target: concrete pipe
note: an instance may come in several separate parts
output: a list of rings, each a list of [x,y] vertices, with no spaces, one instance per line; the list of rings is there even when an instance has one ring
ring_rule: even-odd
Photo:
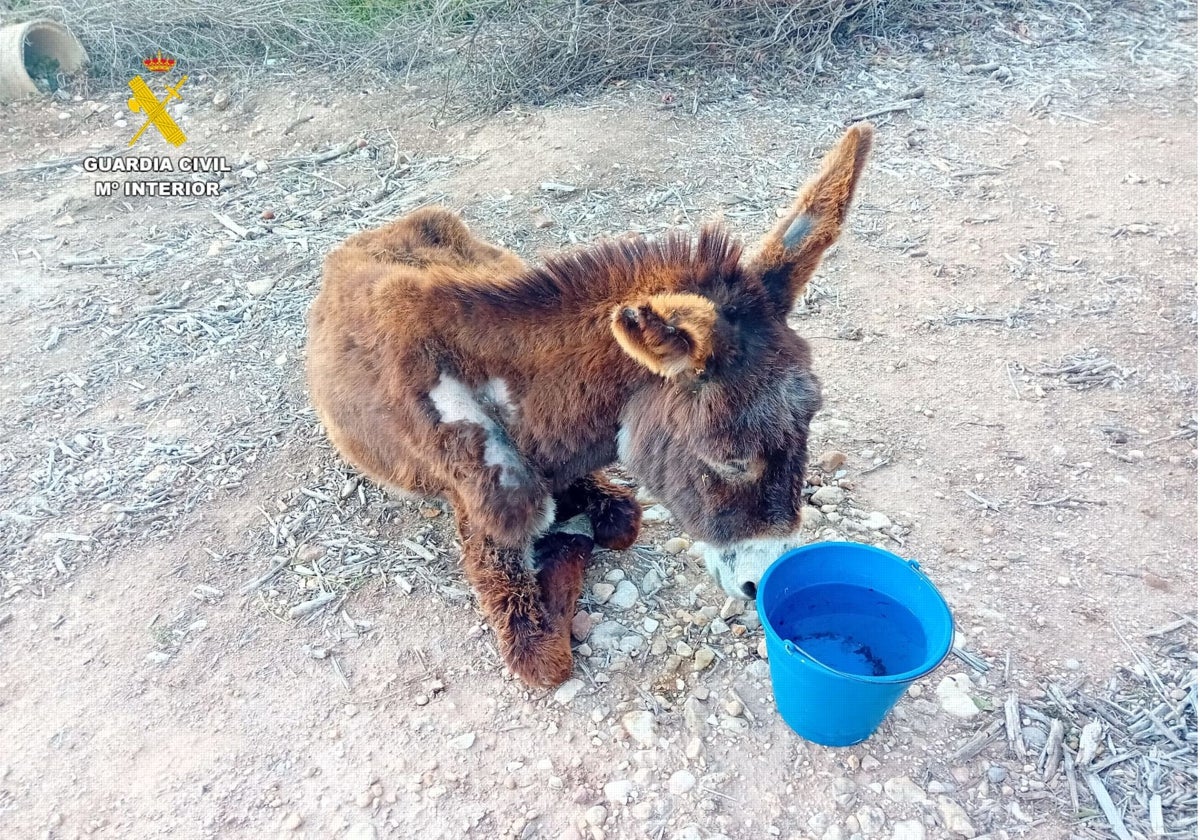
[[[64,25],[49,20],[39,19],[0,27],[0,104],[37,94],[39,90],[27,71],[29,66],[54,67],[50,62],[57,62],[56,72],[66,74],[76,73],[89,60],[86,52],[76,37]]]

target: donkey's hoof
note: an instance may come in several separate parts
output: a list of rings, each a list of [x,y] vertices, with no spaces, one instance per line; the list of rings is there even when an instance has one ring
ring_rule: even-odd
[[[598,499],[589,507],[588,514],[592,521],[596,543],[604,548],[614,550],[626,550],[635,543],[639,534],[642,518],[642,508],[633,495],[617,495],[613,494]]]
[[[559,685],[569,678],[573,669],[573,662],[569,632],[553,636],[541,634],[514,637],[509,644],[504,646],[503,654],[508,668],[526,684],[535,688],[551,688]]]

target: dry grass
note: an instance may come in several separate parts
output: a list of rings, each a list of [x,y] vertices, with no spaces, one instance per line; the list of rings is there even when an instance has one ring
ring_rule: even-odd
[[[106,0],[68,0],[60,3],[30,3],[19,14],[48,16],[66,22],[79,36],[91,54],[96,72],[121,79],[139,68],[139,58],[160,49],[192,66],[223,72],[290,63],[329,71],[425,73],[440,80],[447,101],[471,111],[494,111],[516,102],[542,103],[568,92],[593,89],[618,81],[676,73],[703,74],[717,69],[767,79],[806,79],[822,71],[839,44],[884,37],[914,45],[931,29],[951,34],[988,29],[1014,12],[957,0],[553,0],[531,3],[485,0],[289,0],[247,5],[221,0]]]

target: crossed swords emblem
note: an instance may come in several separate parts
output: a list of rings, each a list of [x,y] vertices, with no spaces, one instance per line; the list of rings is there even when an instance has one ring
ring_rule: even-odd
[[[139,74],[129,81],[129,86],[134,94],[127,102],[130,112],[143,111],[148,118],[127,145],[131,147],[151,124],[155,125],[165,139],[175,147],[180,146],[187,139],[184,133],[166,110],[166,104],[173,99],[180,98],[179,91],[188,78],[185,74],[176,85],[166,87],[167,95],[160,101]]]

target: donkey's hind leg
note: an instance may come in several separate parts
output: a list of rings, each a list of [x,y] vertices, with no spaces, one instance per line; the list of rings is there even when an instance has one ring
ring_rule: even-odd
[[[558,519],[566,520],[580,513],[586,513],[593,525],[595,542],[602,547],[615,550],[625,550],[634,544],[640,531],[642,512],[633,492],[609,480],[600,470],[576,481],[565,490],[555,496]]]

